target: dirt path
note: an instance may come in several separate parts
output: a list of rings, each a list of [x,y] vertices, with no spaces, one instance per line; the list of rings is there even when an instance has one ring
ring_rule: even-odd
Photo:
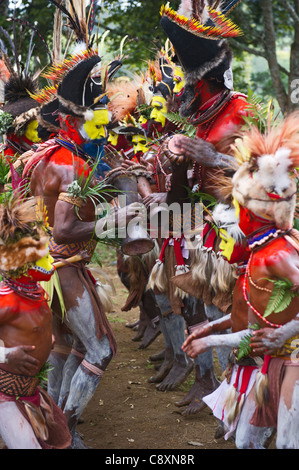
[[[83,415],[84,422],[78,426],[78,431],[83,434],[85,443],[91,448],[96,449],[227,449],[236,449],[232,441],[214,440],[216,422],[209,409],[205,409],[199,414],[188,417],[184,417],[174,403],[184,396],[192,384],[194,378],[193,374],[177,391],[163,392],[157,391],[154,384],[148,382],[149,377],[155,373],[154,364],[149,361],[149,356],[164,349],[163,336],[161,335],[145,350],[138,349],[139,343],[131,340],[137,333],[124,325],[138,318],[139,314],[137,309],[125,313],[120,310],[128,293],[120,282],[114,266],[109,266],[104,269],[109,273],[114,282],[118,294],[114,300],[115,308],[109,317],[115,333],[118,345],[118,354],[112,361],[104,375],[96,392]]]

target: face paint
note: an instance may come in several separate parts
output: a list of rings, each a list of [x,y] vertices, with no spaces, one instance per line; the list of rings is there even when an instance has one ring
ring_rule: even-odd
[[[132,139],[132,143],[134,148],[135,153],[140,152],[146,153],[148,150],[147,146],[146,148],[147,141],[144,136],[138,135],[133,135]]]
[[[220,229],[219,234],[221,239],[220,248],[219,246],[222,256],[225,257],[229,262],[234,249],[235,243],[236,243],[234,239],[228,235],[227,231],[223,229]]]
[[[138,123],[142,124],[141,125],[146,123],[147,121],[147,119],[143,116],[141,115],[138,120]]]
[[[109,131],[108,140],[108,141],[111,145],[116,147],[117,145],[119,135],[112,131]]]
[[[161,123],[164,128],[166,120],[166,117],[163,115],[167,113],[166,101],[165,98],[159,96],[155,96],[152,100],[151,105],[153,109],[150,115],[150,119],[156,122],[157,122]]]
[[[237,200],[235,199],[237,198],[233,198],[233,204],[235,208],[236,220],[239,221],[240,213],[240,206]]]
[[[50,254],[51,253],[47,252],[49,253],[39,260],[36,261],[34,267],[29,270],[28,272],[28,276],[32,279],[36,281],[48,281],[51,277],[54,272],[54,268],[53,266],[54,260]]]
[[[175,67],[174,75],[173,79],[174,85],[173,93],[176,94],[180,94],[185,85],[184,76],[184,74],[182,68],[177,66],[178,67]]]
[[[27,139],[33,142],[40,142],[41,140],[38,136],[37,128],[38,126],[38,121],[36,120],[32,120],[27,126],[24,135]]]
[[[92,140],[100,139],[102,137],[106,138],[107,134],[107,131],[105,126],[109,123],[108,109],[100,109],[94,111],[94,116],[92,120],[85,121],[84,125],[83,126],[84,130],[89,138]]]

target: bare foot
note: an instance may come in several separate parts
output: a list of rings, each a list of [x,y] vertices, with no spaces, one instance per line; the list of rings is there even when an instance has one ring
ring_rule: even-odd
[[[192,370],[194,365],[193,361],[188,359],[186,364],[182,365],[175,361],[173,366],[167,375],[160,384],[156,385],[156,389],[160,391],[167,391],[176,389],[180,384],[184,382]]]
[[[163,362],[156,375],[149,378],[149,382],[152,383],[159,383],[163,381],[163,380],[168,374],[172,368],[174,363],[173,352],[172,350],[165,349],[165,357]]]
[[[165,350],[163,350],[158,353],[154,354],[149,357],[149,360],[153,362],[163,361],[165,357]]]
[[[160,331],[159,325],[153,325],[151,321],[147,326],[144,332],[144,334],[140,345],[138,349],[145,349],[151,344],[152,344],[155,339],[161,334],[161,329]]]
[[[197,368],[197,372],[196,376],[195,381],[191,388],[185,397],[179,402],[174,404],[179,407],[186,405],[188,405],[182,414],[182,415],[186,415],[195,414],[201,411],[206,406],[204,402],[202,402],[202,398],[207,395],[211,393],[219,386],[220,382],[216,378],[213,370],[208,370],[201,378],[200,375],[199,368]]]

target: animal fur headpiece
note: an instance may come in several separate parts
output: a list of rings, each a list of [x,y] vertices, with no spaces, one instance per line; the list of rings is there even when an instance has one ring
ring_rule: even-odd
[[[36,261],[44,257],[48,252],[48,242],[49,238],[46,214],[42,201],[39,199],[32,198],[24,200],[20,195],[15,195],[0,205],[0,271],[2,275],[7,276],[15,277],[21,274],[25,274]]]
[[[275,223],[278,228],[285,230],[292,227],[294,215],[296,208],[297,184],[299,160],[299,113],[293,113],[276,126],[269,126],[268,130],[262,133],[254,126],[241,138],[236,140],[233,148],[236,158],[241,165],[233,177],[232,182],[233,186],[232,193],[238,202],[258,216]]]
[[[235,37],[241,34],[240,29],[230,20],[226,16],[241,0],[228,0],[220,2],[219,0],[182,0],[178,12],[171,9],[168,4],[161,9],[161,25],[167,36],[170,40],[180,63],[184,70],[186,83],[189,84],[194,84],[203,78],[216,77],[223,77],[225,72],[230,69],[232,57],[232,53],[225,39],[231,37]]]
[[[109,99],[108,108],[111,114],[110,126],[108,127],[113,128],[118,127],[120,122],[124,120],[128,114],[132,115],[136,114],[138,97],[138,90],[141,86],[141,77],[136,76],[132,79],[127,79],[127,77],[121,77],[118,79],[108,83],[107,88],[107,95]]]

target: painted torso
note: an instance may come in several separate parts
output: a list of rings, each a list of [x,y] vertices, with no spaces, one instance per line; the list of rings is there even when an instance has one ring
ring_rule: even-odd
[[[84,160],[73,155],[72,152],[62,147],[60,147],[53,153],[49,159],[46,158],[41,160],[34,169],[31,176],[30,185],[32,194],[36,196],[42,196],[48,212],[49,224],[53,228],[54,220],[54,212],[59,193],[67,191],[67,186],[73,182],[74,178],[74,169],[80,175],[85,171],[85,176],[88,176],[90,169]],[[80,216],[83,221],[90,221],[94,220],[94,205],[90,202],[80,209]]]
[[[5,338],[5,347],[13,347],[21,345],[34,345],[35,349],[31,354],[43,364],[47,361],[52,345],[52,331],[51,327],[52,319],[52,313],[45,299],[35,300],[24,298],[7,288],[0,287],[0,338]],[[13,372],[15,372],[2,363],[0,368]]]
[[[278,238],[252,254],[248,264],[248,277],[246,280],[246,284],[249,300],[253,307],[260,313],[264,313],[273,289],[273,283],[268,280],[288,279],[295,285],[299,285],[299,255],[295,248],[284,238]],[[297,315],[299,310],[299,297],[295,296],[292,300],[288,307],[281,312],[271,314],[266,318],[269,322],[281,325],[289,321]],[[263,327],[268,325],[250,309],[248,317],[250,323],[257,323]]]

